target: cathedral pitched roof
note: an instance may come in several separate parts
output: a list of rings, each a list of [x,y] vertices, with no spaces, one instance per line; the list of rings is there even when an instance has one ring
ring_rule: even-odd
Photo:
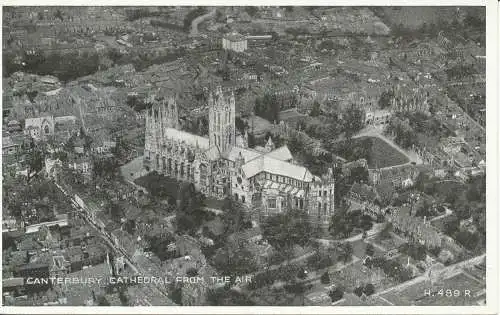
[[[246,163],[247,162],[248,162],[262,155],[263,154],[254,150],[245,148],[237,147],[232,147],[228,154],[226,158],[231,161],[236,161],[239,156],[240,152]]]
[[[274,159],[277,159],[282,161],[286,161],[294,159],[290,151],[286,145],[283,146],[266,154],[267,157],[270,157]]]
[[[167,138],[178,141],[187,143],[187,144],[195,147],[198,146],[202,149],[207,150],[210,148],[209,141],[209,139],[204,137],[199,136],[180,130],[172,128],[166,128],[165,130],[165,134]]]
[[[250,161],[250,162],[244,164],[242,168],[247,178],[250,178],[260,173],[261,172],[265,172],[292,178],[300,181],[311,182],[313,177],[311,173],[304,167],[276,159],[264,155]]]

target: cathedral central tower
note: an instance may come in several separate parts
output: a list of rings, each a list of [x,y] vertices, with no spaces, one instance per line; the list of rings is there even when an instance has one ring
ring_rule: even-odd
[[[234,92],[229,97],[225,97],[220,86],[218,87],[214,95],[210,94],[208,99],[209,115],[209,140],[210,146],[216,146],[220,151],[222,153],[228,152],[235,144],[236,140],[235,127],[235,103]]]

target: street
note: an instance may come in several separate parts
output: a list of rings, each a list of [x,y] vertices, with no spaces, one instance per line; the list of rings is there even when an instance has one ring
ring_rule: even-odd
[[[72,204],[76,211],[74,212],[79,215],[90,225],[95,229],[98,233],[108,244],[115,252],[121,254],[125,259],[126,264],[137,274],[147,277],[158,276],[156,275],[151,275],[138,265],[137,266],[132,263],[132,260],[123,248],[116,245],[109,234],[105,232],[100,229],[92,218],[89,210],[86,206],[85,208],[79,207],[73,196],[69,195],[56,181],[55,184],[61,191],[65,195],[72,200]],[[152,305],[148,300],[147,296],[156,296],[160,295],[165,301],[165,305],[175,305],[169,298],[168,292],[161,290],[158,286],[154,285],[146,285],[148,286],[143,286],[142,291],[140,291],[144,293],[144,297],[141,299],[138,299],[145,303],[143,304]]]

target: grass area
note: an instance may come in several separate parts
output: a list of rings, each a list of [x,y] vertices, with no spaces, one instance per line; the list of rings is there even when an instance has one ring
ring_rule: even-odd
[[[408,158],[392,147],[384,141],[378,138],[371,138],[373,142],[371,149],[369,161],[368,165],[370,168],[377,167],[381,168],[386,167],[408,163],[409,162]],[[361,140],[365,138],[365,137],[359,139]]]
[[[409,162],[408,158],[383,140],[376,137],[361,137],[353,139],[350,143],[346,141],[342,141],[337,143],[331,148],[334,153],[350,161],[356,160],[360,158],[364,158],[367,159],[369,168],[382,168],[404,164]],[[368,143],[371,142],[371,146],[366,147],[366,143]]]

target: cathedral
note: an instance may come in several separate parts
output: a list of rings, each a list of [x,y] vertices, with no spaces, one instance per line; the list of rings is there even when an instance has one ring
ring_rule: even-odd
[[[203,137],[180,130],[177,104],[174,96],[164,100],[148,109],[146,116],[144,166],[147,172],[155,171],[166,176],[193,183],[197,189],[208,197],[222,199],[229,196],[242,203],[252,216],[258,220],[263,216],[279,213],[291,208],[301,209],[307,212],[312,223],[326,227],[334,211],[334,178],[331,170],[321,177],[313,175],[307,168],[296,164],[287,146],[276,148],[270,137],[264,147],[248,148],[247,134],[237,135],[235,124],[235,98],[233,93],[227,97],[219,86],[208,98],[209,118],[209,137]]]

